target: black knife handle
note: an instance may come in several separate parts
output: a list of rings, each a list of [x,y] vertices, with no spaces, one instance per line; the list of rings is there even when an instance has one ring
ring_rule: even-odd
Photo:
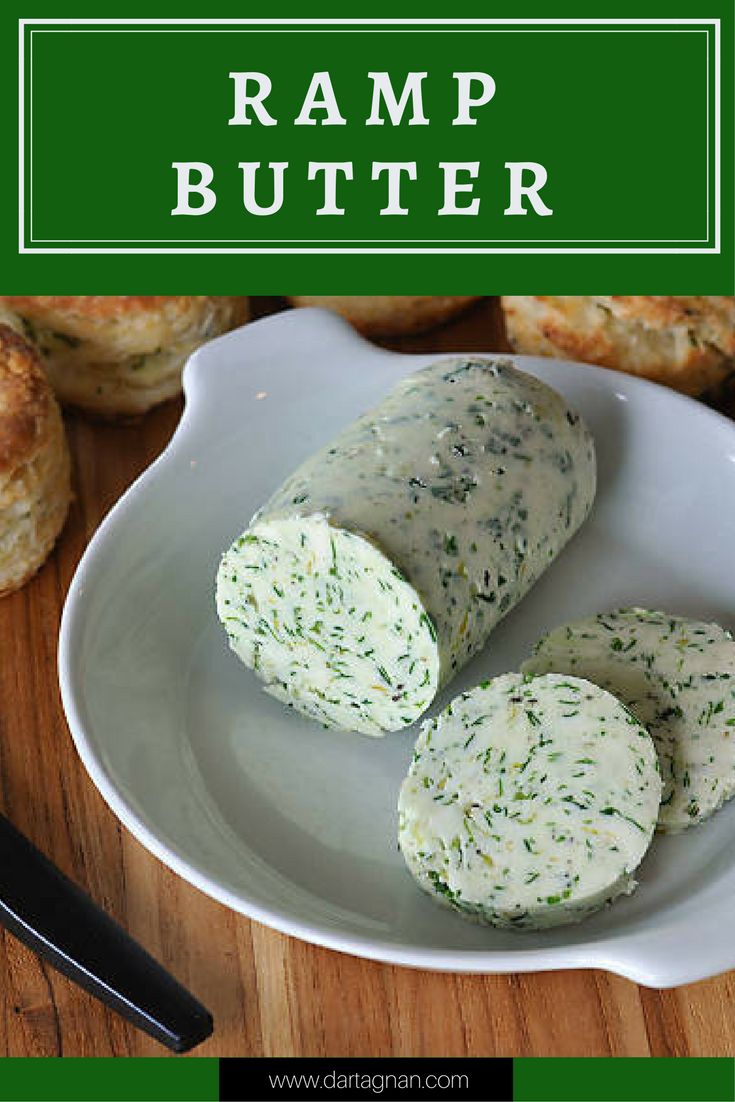
[[[210,1013],[153,958],[6,819],[0,815],[0,923],[62,973],[146,1033],[177,1053],[187,1051],[210,1035],[214,1026]]]

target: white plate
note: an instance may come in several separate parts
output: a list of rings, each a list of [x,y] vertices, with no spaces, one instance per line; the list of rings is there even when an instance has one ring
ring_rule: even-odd
[[[92,540],[72,583],[63,617],[59,657],[62,694],[72,734],[93,781],[125,825],[160,859],[196,886],[240,912],[301,938],[354,954],[420,967],[481,973],[598,966],[656,987],[688,982],[735,966],[735,800],[708,823],[681,836],[657,838],[640,871],[638,891],[581,925],[541,934],[477,928],[437,906],[415,887],[396,848],[396,796],[411,754],[412,732],[379,739],[324,731],[268,697],[230,651],[214,612],[213,581],[220,554],[291,468],[384,394],[396,379],[437,357],[391,354],[368,345],[332,314],[306,309],[266,319],[218,339],[198,351],[185,369],[186,412],[169,448],[116,505]],[[519,664],[539,634],[562,621],[620,605],[639,604],[735,625],[735,426],[715,412],[661,387],[594,367],[517,356],[518,364],[552,384],[580,409],[596,437],[600,471],[598,501],[587,524],[519,607],[495,631],[488,646],[436,701]]]

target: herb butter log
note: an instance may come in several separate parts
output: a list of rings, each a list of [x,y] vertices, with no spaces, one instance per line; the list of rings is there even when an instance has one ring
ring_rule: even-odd
[[[586,680],[555,675],[534,678],[508,673],[459,696],[438,716],[423,725],[399,800],[399,845],[410,870],[423,890],[470,919],[503,927],[539,929],[579,921],[618,896],[635,889],[634,873],[653,837],[662,789],[652,738],[615,697]]]
[[[618,696],[650,731],[658,752],[664,784],[658,828],[675,833],[704,820],[735,794],[735,642],[729,632],[717,625],[639,608],[627,608],[595,616],[556,628],[537,643],[532,657],[522,666],[523,672],[572,674],[589,679]]]
[[[502,359],[459,358],[436,362],[401,380],[386,398],[293,472],[223,557],[217,579],[217,609],[235,653],[262,678],[268,692],[326,726],[378,735],[409,726],[428,708],[437,692],[484,643],[501,618],[519,601],[579,527],[590,509],[596,485],[593,439],[579,417],[554,390]]]

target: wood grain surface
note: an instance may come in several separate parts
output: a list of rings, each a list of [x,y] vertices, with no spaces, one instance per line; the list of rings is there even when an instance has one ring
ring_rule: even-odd
[[[266,1056],[735,1055],[735,980],[731,974],[671,991],[648,990],[603,972],[576,971],[510,976],[461,976],[416,971],[369,962],[300,943],[232,913],[168,871],[124,830],[103,802],[77,758],[60,705],[56,672],[56,639],[63,599],[77,562],[90,536],[119,495],[166,445],[181,410],[174,401],[132,426],[108,426],[72,416],[66,418],[74,457],[76,500],[58,547],[39,575],[22,591],[0,602],[0,779],[3,810],[25,833],[199,996],[215,1015],[215,1034],[194,1055]],[[50,969],[6,933],[0,941],[0,1055],[15,1056],[165,1055],[163,1050]],[[430,334],[390,343],[405,350],[495,351],[506,348],[497,303],[487,300],[461,318]],[[253,300],[257,315],[281,308],[280,299]]]

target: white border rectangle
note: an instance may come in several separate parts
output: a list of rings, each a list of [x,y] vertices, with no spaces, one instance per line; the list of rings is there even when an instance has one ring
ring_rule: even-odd
[[[470,255],[503,254],[554,255],[659,254],[678,255],[719,254],[721,250],[721,72],[720,19],[695,18],[610,19],[592,18],[566,19],[477,18],[457,19],[302,18],[288,19],[244,18],[224,19],[193,19],[30,18],[19,20],[19,189],[18,252],[37,254],[179,254],[183,255],[212,254],[289,255],[300,254],[347,255],[376,254],[421,254]],[[415,31],[419,27],[494,27],[498,29],[532,26],[571,28],[582,27],[639,26],[641,34],[647,28],[674,26],[701,27],[707,34],[708,47],[707,130],[707,224],[709,228],[709,30],[714,29],[715,55],[714,242],[712,246],[685,248],[660,247],[663,243],[645,247],[578,247],[561,247],[557,244],[510,247],[497,243],[491,247],[431,243],[419,248],[374,245],[369,247],[342,246],[332,242],[308,248],[309,243],[281,248],[261,244],[244,247],[223,247],[223,242],[204,246],[190,240],[180,241],[191,248],[167,246],[93,247],[86,241],[82,247],[40,247],[33,245],[32,229],[28,244],[25,237],[25,120],[25,28],[37,26],[61,28],[83,26],[116,27],[129,25],[136,27],[165,27],[169,30],[179,26],[193,30],[198,26],[248,27],[259,28],[288,26],[351,29],[367,26],[408,27]],[[29,120],[32,126],[32,106],[29,102]],[[28,182],[32,188],[32,170]]]

